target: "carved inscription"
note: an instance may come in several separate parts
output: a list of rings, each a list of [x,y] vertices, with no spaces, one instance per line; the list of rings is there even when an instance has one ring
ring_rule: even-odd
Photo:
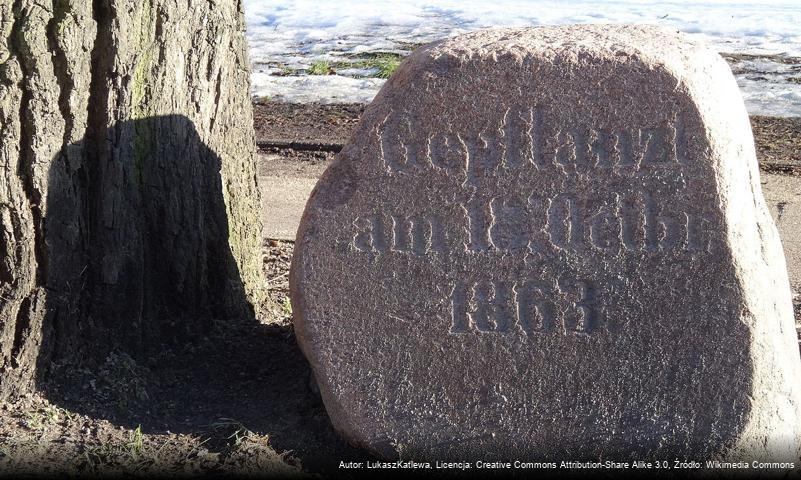
[[[360,217],[354,222],[357,232],[353,238],[353,245],[356,250],[363,252],[384,253],[389,251],[396,252],[409,253],[420,256],[430,253],[442,253],[445,249],[444,233],[441,219],[436,216],[418,216],[409,218],[398,214],[386,216],[377,213],[366,217]]]
[[[501,168],[509,170],[529,168],[539,170],[556,168],[636,170],[652,167],[677,167],[686,163],[686,154],[683,144],[684,128],[680,118],[662,126],[616,131],[578,127],[556,129],[547,134],[543,120],[543,109],[539,107],[506,110],[499,125],[486,128],[475,137],[466,137],[458,132],[444,131],[428,134],[414,130],[409,119],[402,115],[388,115],[377,130],[381,162],[390,173],[412,173],[423,170],[438,170],[450,175],[465,175],[469,184],[474,184],[481,178]]]
[[[684,252],[708,252],[713,248],[707,227],[708,219],[700,215],[671,210],[655,201],[646,191],[625,196],[613,192],[607,201],[589,208],[586,201],[582,201],[570,194],[561,194],[551,197],[542,197],[535,194],[521,197],[512,195],[460,205],[463,212],[466,236],[465,251],[476,253],[515,253],[559,251],[613,255],[637,252],[660,254]],[[421,215],[410,217],[398,214],[375,214],[358,218],[354,223],[355,231],[352,244],[357,251],[378,253],[395,252],[423,255],[449,251],[442,219],[436,215]]]
[[[409,255],[419,257],[456,254],[475,258],[485,255],[498,259],[563,258],[621,257],[633,254],[648,259],[664,255],[702,254],[715,249],[710,231],[711,219],[681,196],[685,183],[684,171],[689,165],[681,115],[660,125],[618,130],[569,125],[555,127],[545,123],[542,107],[508,109],[500,117],[499,125],[487,125],[469,136],[446,126],[434,133],[416,131],[412,119],[391,112],[376,129],[381,165],[389,175],[446,175],[463,194],[454,196],[457,215],[445,217],[439,212],[408,215],[403,212],[378,210],[353,221],[352,251],[377,255]],[[558,334],[591,334],[604,328],[604,291],[590,279],[498,279],[498,272],[486,272],[492,279],[456,283],[448,300],[451,310],[450,334],[487,333]],[[544,190],[521,191],[520,184],[526,185],[526,170],[546,177]],[[591,182],[596,178],[601,182],[613,181],[614,187],[592,190]],[[579,178],[586,194],[581,196],[569,190]]]
[[[525,197],[508,196],[487,201],[475,201],[463,207],[469,222],[469,250],[474,252],[495,251],[507,252],[522,251],[566,250],[575,252],[590,251],[615,255],[621,252],[666,252],[682,251],[693,252],[708,251],[711,247],[705,227],[708,220],[702,216],[673,211],[658,204],[646,191],[628,196],[613,193],[605,203],[588,208],[587,203],[569,194],[561,194],[551,197],[542,197],[536,194]]]
[[[571,284],[563,284],[532,279],[520,282],[496,281],[483,281],[471,284],[459,283],[454,288],[451,300],[451,334],[459,334],[475,332],[509,333],[515,331],[521,331],[527,335],[554,333],[590,334],[602,326],[596,306],[595,290],[591,283],[582,281]]]

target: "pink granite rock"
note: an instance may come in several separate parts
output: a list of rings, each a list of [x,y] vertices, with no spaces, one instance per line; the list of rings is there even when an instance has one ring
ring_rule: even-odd
[[[354,137],[317,185],[298,232],[291,282],[297,338],[313,369],[333,425],[352,442],[388,457],[573,459],[586,458],[798,460],[801,424],[801,363],[795,337],[787,273],[778,235],[763,201],[749,122],[736,84],[725,62],[715,53],[671,31],[645,26],[593,25],[481,31],[423,47],[405,61],[367,110]]]

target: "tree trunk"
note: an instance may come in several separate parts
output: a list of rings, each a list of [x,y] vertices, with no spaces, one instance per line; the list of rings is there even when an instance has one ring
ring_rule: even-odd
[[[261,273],[260,234],[248,65],[241,0],[14,0],[0,0],[0,265],[0,398],[30,390],[52,362],[101,357],[114,348],[136,355],[148,353],[166,341],[182,341],[208,329],[214,319],[249,314],[260,298]]]

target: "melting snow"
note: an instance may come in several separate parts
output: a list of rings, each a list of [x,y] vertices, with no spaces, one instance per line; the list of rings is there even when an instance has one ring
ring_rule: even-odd
[[[754,55],[731,61],[749,111],[753,114],[801,116],[801,60],[787,57],[801,57],[801,4],[796,0],[782,0],[760,3],[732,0],[650,2],[641,0],[596,1],[580,0],[552,1],[486,0],[393,0],[358,1],[352,0],[245,0],[247,31],[253,65],[253,95],[300,102],[369,102],[385,80],[361,77],[373,73],[370,68],[339,68],[336,75],[314,76],[303,73],[315,61],[346,61],[354,55],[375,52],[406,52],[415,45],[486,27],[584,23],[653,23],[675,28],[705,40],[722,53]],[[282,69],[295,70],[299,75],[281,76]]]

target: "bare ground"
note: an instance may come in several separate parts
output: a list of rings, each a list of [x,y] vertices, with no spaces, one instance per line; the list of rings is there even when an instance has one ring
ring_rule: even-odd
[[[366,452],[350,447],[334,433],[317,393],[309,385],[309,368],[296,344],[291,323],[291,306],[288,299],[288,274],[293,244],[269,240],[264,246],[264,267],[269,296],[256,319],[220,320],[213,331],[199,341],[164,350],[159,357],[138,362],[123,352],[115,352],[101,366],[54,365],[54,382],[44,386],[39,393],[0,406],[0,475],[151,476],[223,475],[284,476],[336,472],[337,462],[370,458]],[[257,138],[266,139],[344,142],[357,122],[364,106],[261,104],[255,106]],[[801,120],[752,117],[761,166],[783,173],[798,173],[801,138]],[[282,161],[289,170],[294,162],[316,162],[322,169],[334,155],[329,152],[301,152],[284,149]],[[796,298],[796,313],[801,316],[801,298]]]
[[[797,175],[801,174],[801,120],[797,118],[788,118],[753,116],[751,119],[758,159],[762,169],[777,173],[787,173]]]
[[[77,365],[54,366],[58,382],[44,387],[43,392],[0,406],[0,472],[20,474],[63,473],[78,475],[191,475],[216,474],[288,476],[308,472],[328,473],[336,466],[334,459],[356,460],[369,457],[347,445],[333,432],[318,395],[309,386],[310,370],[294,340],[288,291],[288,273],[293,244],[271,241],[264,248],[264,266],[269,296],[258,319],[220,321],[208,336],[195,343],[164,351],[160,357],[138,363],[122,351],[111,355],[104,364],[91,370]]]
[[[254,117],[256,136],[257,140],[276,141],[286,140],[329,143],[344,143],[350,136],[365,108],[364,104],[299,104],[275,102],[256,102],[254,106]]]

